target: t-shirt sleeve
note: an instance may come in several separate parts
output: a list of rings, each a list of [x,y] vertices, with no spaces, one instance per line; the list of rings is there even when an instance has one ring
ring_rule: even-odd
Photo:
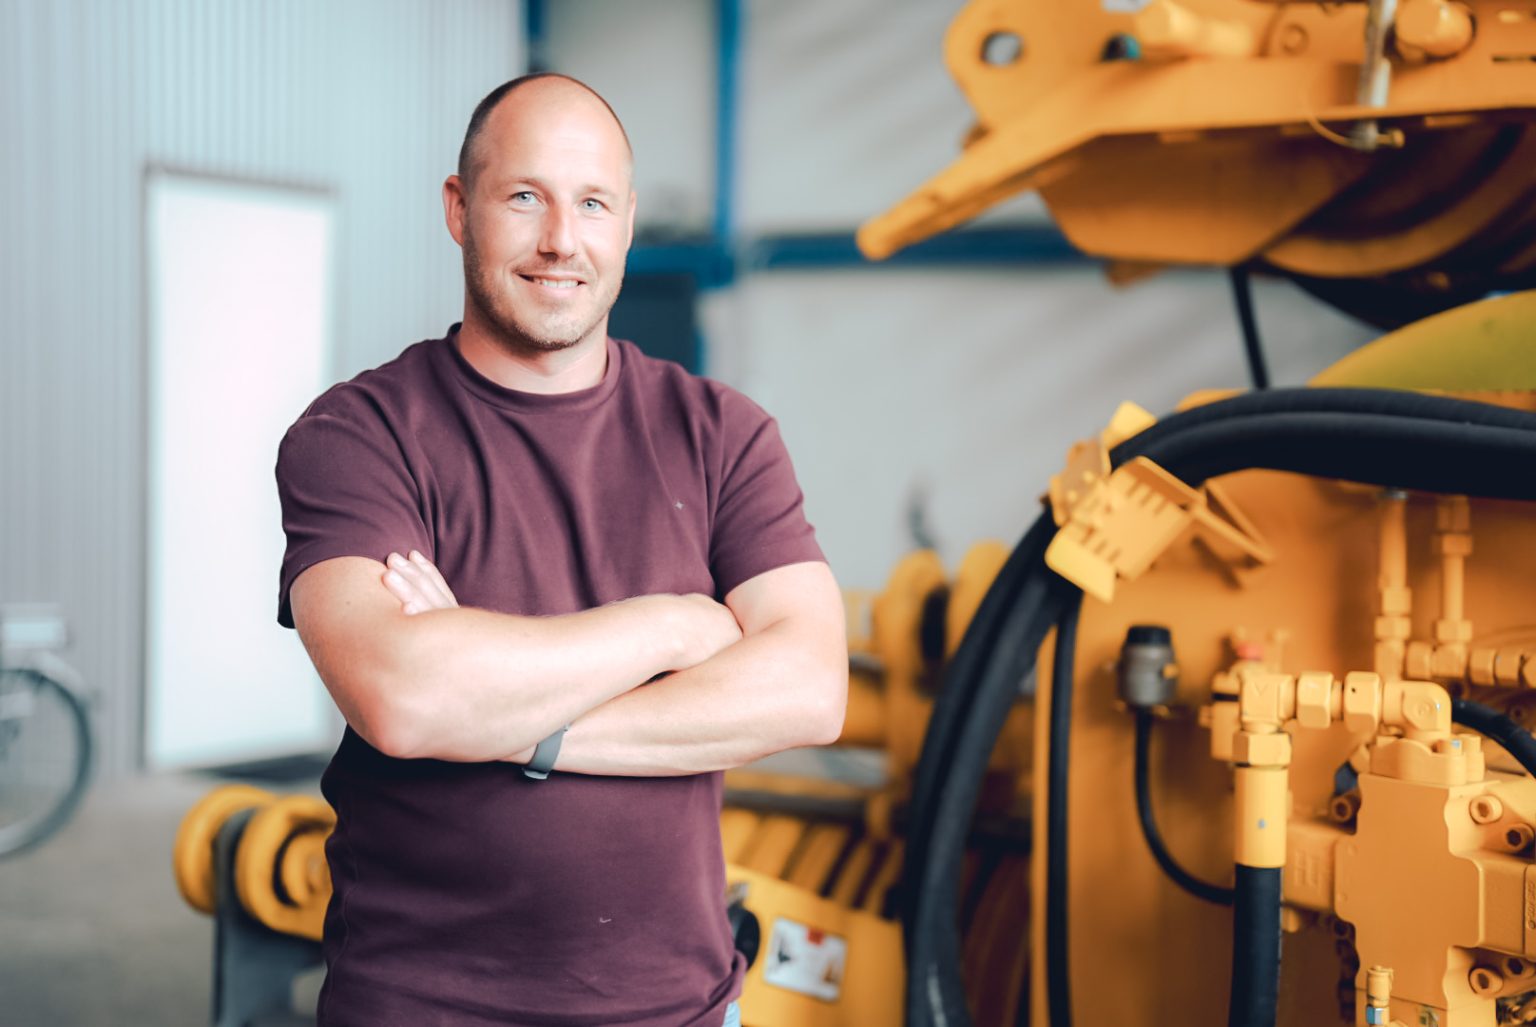
[[[718,594],[722,598],[737,586],[764,572],[795,563],[826,560],[803,513],[803,496],[776,422],[753,404],[747,404],[756,415],[746,427],[745,440],[728,458],[710,539],[710,563]]]
[[[280,571],[278,621],[285,627],[294,627],[290,599],[291,585],[304,570],[327,559],[344,556],[361,556],[383,561],[390,552],[404,552],[414,548],[431,557],[430,534],[420,513],[419,490],[409,473],[399,445],[383,424],[369,424],[359,416],[310,412],[291,427],[279,446],[276,477],[287,544]]]

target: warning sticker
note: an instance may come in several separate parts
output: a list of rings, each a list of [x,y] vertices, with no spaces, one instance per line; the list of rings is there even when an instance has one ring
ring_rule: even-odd
[[[847,946],[845,938],[784,918],[777,918],[774,922],[765,957],[764,978],[768,984],[827,1001],[835,1001],[839,998],[846,962]]]

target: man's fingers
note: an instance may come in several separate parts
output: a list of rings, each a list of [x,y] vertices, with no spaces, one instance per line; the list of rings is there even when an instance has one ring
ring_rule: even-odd
[[[408,614],[458,607],[457,601],[445,580],[435,566],[417,551],[412,550],[408,557],[393,552],[386,558],[387,570],[383,579],[391,594],[402,602],[404,611]]]
[[[434,597],[423,585],[420,573],[398,554],[391,554],[386,561],[388,567],[382,579],[389,592],[401,602],[406,613],[418,613],[435,607]]]
[[[445,607],[454,607],[458,605],[455,596],[437,567],[423,555],[417,551],[411,550],[409,562],[422,574],[427,586],[436,591]]]

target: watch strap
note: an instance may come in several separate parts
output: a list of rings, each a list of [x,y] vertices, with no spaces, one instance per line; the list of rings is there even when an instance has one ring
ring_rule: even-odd
[[[531,759],[523,768],[523,774],[530,779],[543,780],[548,777],[557,758],[564,735],[569,729],[570,725],[565,725],[538,743]]]

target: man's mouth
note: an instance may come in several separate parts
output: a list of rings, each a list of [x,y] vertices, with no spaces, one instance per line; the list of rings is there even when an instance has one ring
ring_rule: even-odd
[[[537,285],[549,288],[562,290],[573,289],[583,283],[581,279],[572,277],[554,277],[524,274],[519,274],[522,278]]]

